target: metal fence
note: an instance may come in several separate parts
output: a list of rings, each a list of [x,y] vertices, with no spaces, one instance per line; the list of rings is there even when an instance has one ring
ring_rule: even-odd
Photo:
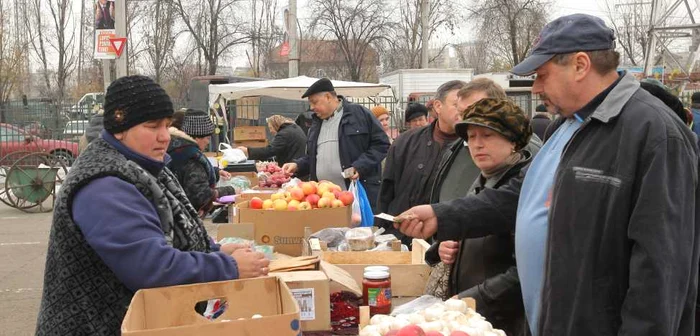
[[[30,101],[28,102],[11,102],[0,106],[0,159],[3,165],[7,165],[10,157],[20,153],[33,153],[37,152],[53,154],[59,157],[69,164],[78,156],[78,139],[84,134],[89,119],[96,111],[91,107],[78,107],[72,104],[59,104],[43,101]]]

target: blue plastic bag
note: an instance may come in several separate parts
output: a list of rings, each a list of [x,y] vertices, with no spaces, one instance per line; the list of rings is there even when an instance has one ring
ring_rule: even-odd
[[[374,223],[374,216],[368,197],[364,188],[359,181],[355,180],[351,182],[350,191],[352,191],[354,195],[355,199],[353,206],[355,209],[359,205],[360,212],[361,216],[361,222],[359,227],[372,227]]]

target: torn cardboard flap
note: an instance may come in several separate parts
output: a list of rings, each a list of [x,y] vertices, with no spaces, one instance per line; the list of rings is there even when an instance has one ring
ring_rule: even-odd
[[[324,261],[320,261],[320,268],[327,276],[330,280],[330,284],[331,292],[346,291],[352,292],[354,295],[362,296],[362,289],[349,273],[342,269],[336,266],[331,264]]]

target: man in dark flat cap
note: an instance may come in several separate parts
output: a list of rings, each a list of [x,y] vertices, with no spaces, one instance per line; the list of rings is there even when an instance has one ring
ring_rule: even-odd
[[[311,180],[327,180],[347,189],[351,180],[359,179],[366,190],[371,206],[375,209],[381,178],[381,162],[386,156],[390,143],[377,118],[365,107],[350,103],[336,93],[331,81],[326,78],[322,78],[309,87],[302,97],[309,100],[310,108],[315,113],[311,127],[308,132],[307,154],[293,162],[285,164],[282,169],[301,177],[309,176]],[[351,171],[350,178],[344,178],[342,173],[347,170]]]

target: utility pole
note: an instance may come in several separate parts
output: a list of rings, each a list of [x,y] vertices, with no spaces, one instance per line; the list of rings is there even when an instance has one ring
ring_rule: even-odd
[[[115,23],[116,35],[119,37],[127,37],[127,18],[126,14],[127,8],[127,0],[117,0],[114,2],[115,6]],[[116,77],[119,78],[128,75],[128,68],[127,64],[128,56],[128,46],[131,41],[127,40],[127,44],[124,48],[122,54],[116,60]]]
[[[429,49],[429,12],[429,0],[421,0],[421,56],[421,68],[428,68],[429,61],[429,57],[428,53]]]
[[[290,78],[299,76],[299,61],[300,57],[299,44],[297,38],[297,0],[289,0],[289,13],[287,23],[288,27],[287,28],[289,38],[289,42],[290,50],[288,57],[289,61],[289,66],[288,77]]]
[[[84,38],[83,36],[85,28],[84,24],[85,24],[84,16],[85,10],[85,0],[81,0],[81,7],[79,29],[80,29],[79,36],[78,67],[77,82],[80,86],[82,82],[82,70],[83,60],[84,48],[83,50],[84,44]]]

